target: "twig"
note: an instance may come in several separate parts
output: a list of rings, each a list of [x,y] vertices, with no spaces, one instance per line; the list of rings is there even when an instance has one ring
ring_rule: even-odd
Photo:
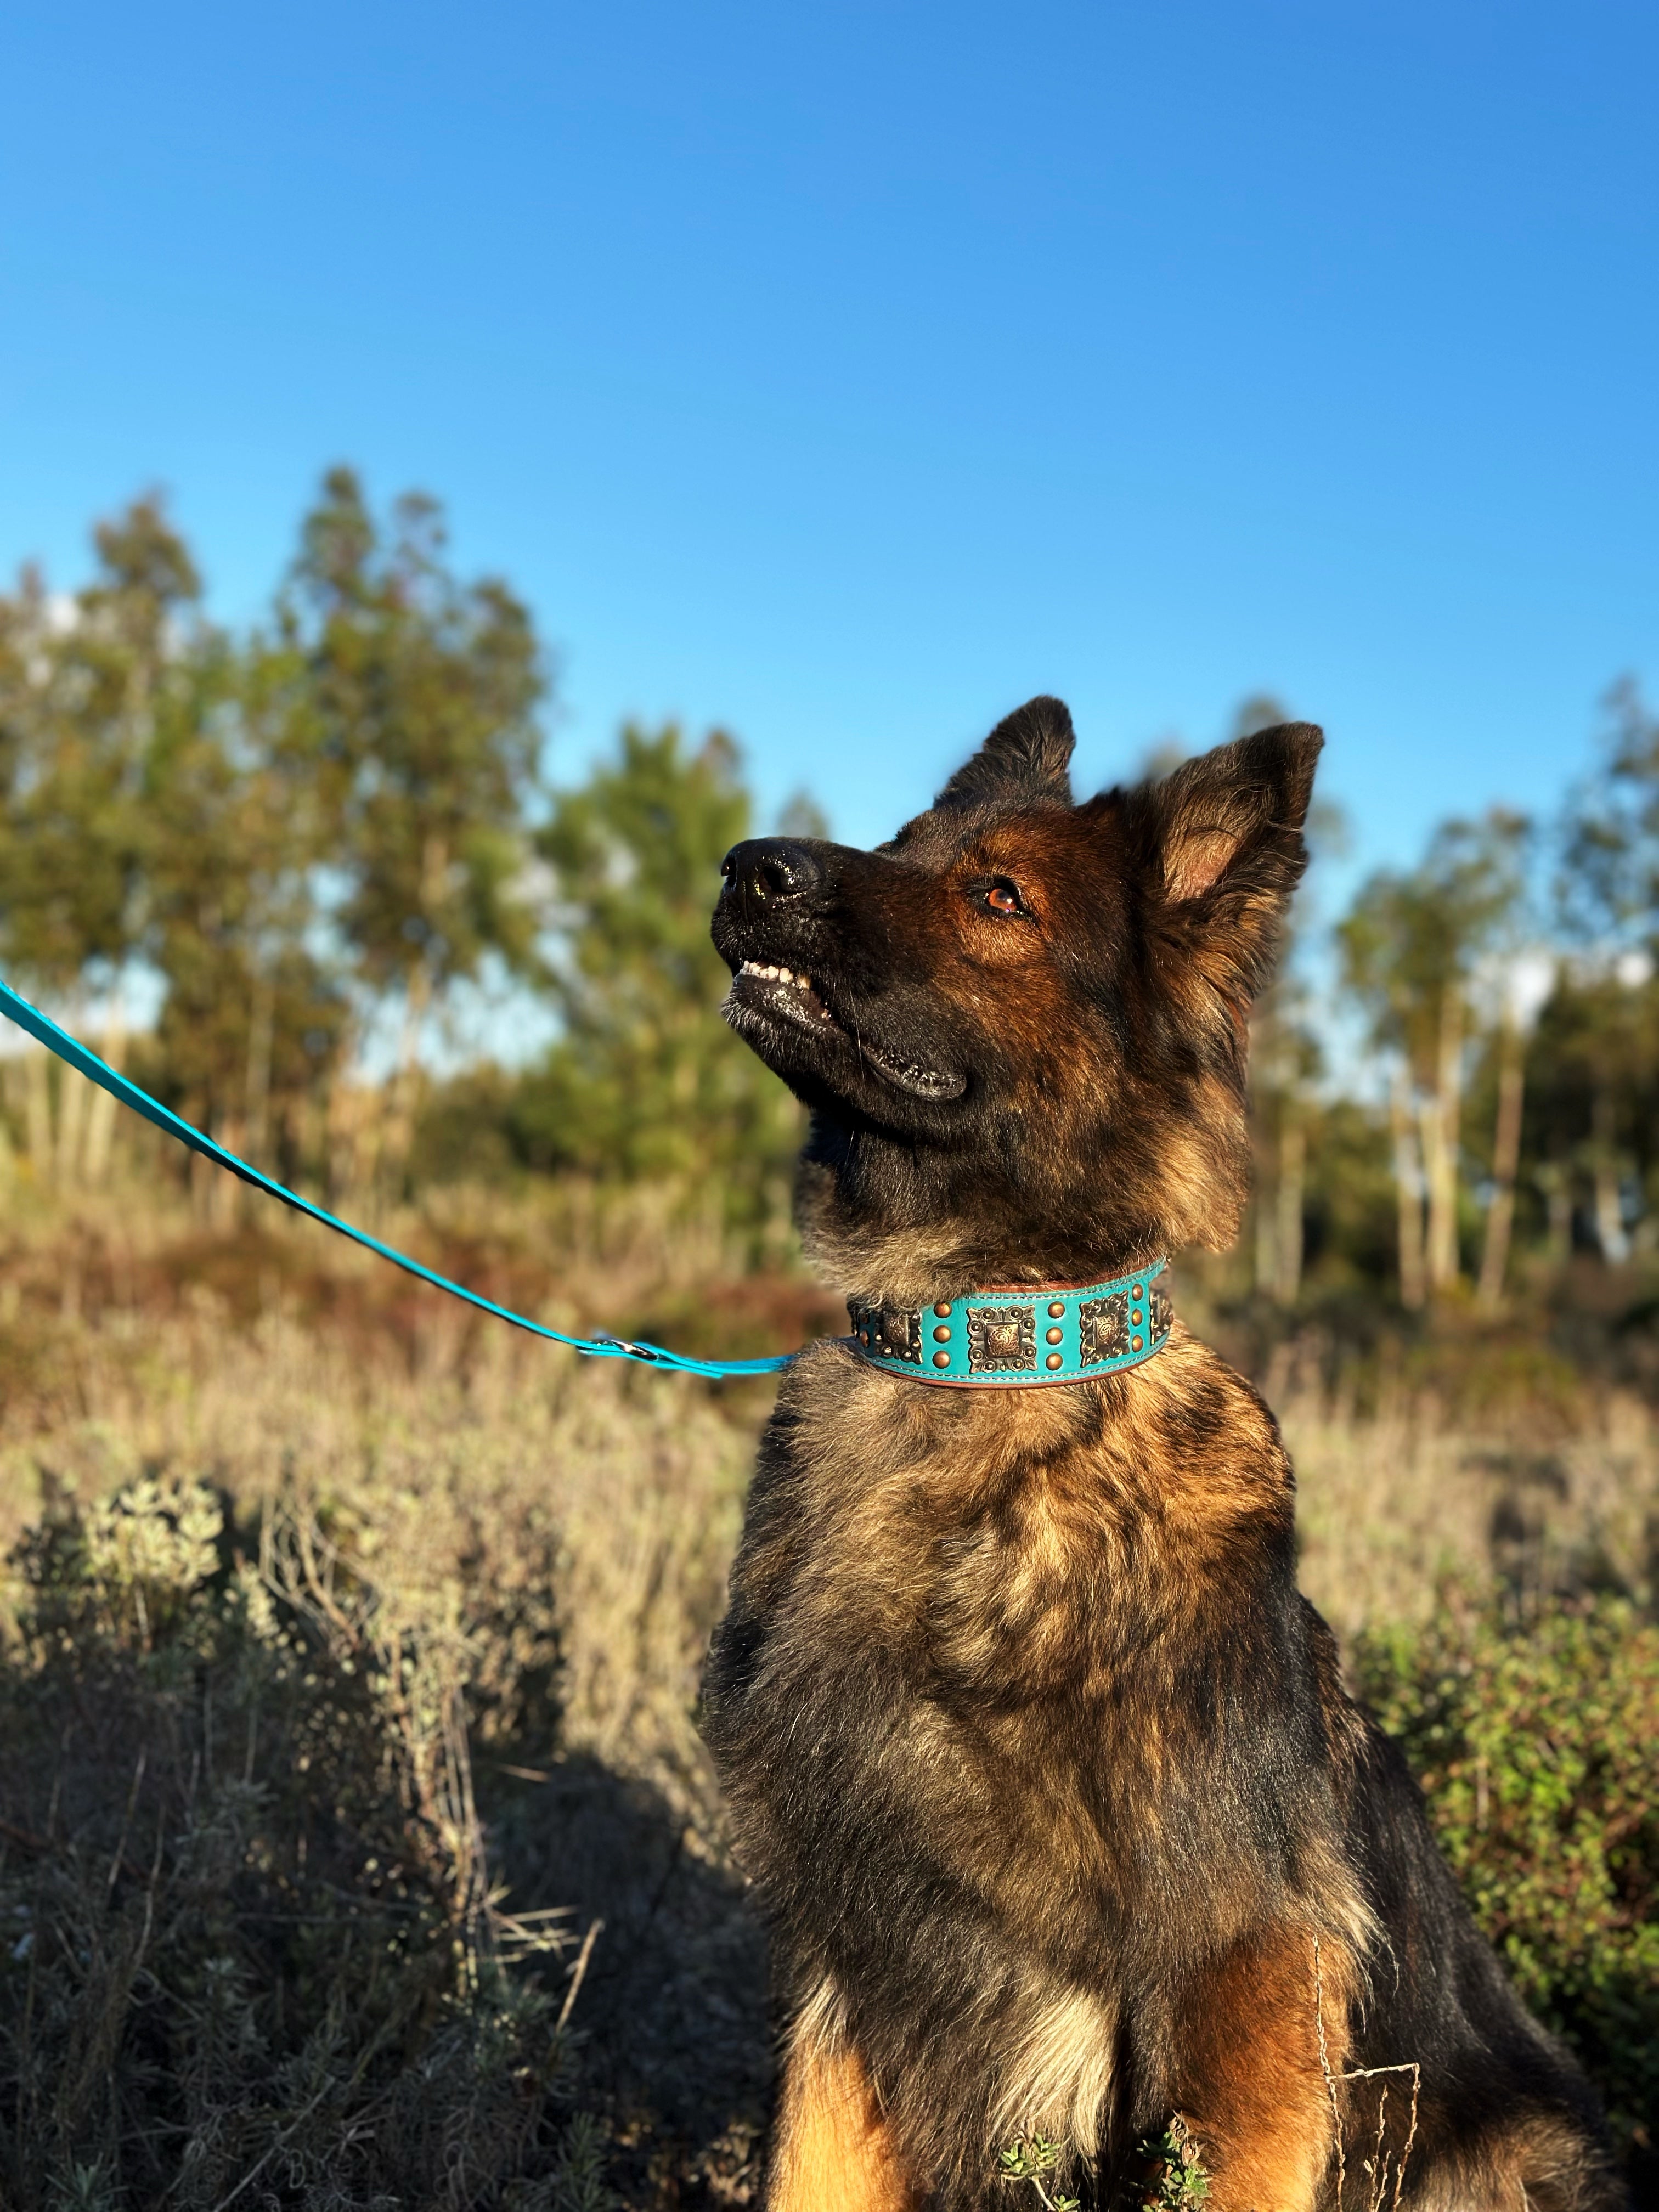
[[[123,1866],[126,1842],[147,1760],[147,1744],[141,1743],[132,1782],[128,1793],[119,1838],[112,1862],[106,1885],[106,1898],[112,1893]]]
[[[1386,2081],[1380,2092],[1376,2144],[1371,2170],[1371,2182],[1367,2212],[1381,2212],[1382,2191],[1386,2185],[1386,2112],[1388,2086]]]
[[[594,1943],[604,1925],[602,1919],[596,1918],[591,1923],[572,1972],[571,1981],[556,2023],[555,2034],[562,2032],[573,2010],[588,1963]]]
[[[278,2151],[283,2148],[321,2102],[337,2085],[331,2079],[326,2080],[301,2112],[276,2137],[246,2174],[214,2209],[214,2212],[225,2212],[258,2177]]]
[[[1407,2136],[1397,2170],[1392,2203],[1392,2212],[1399,2212],[1401,2196],[1407,2164],[1413,2146],[1418,2126],[1421,2067],[1413,2062],[1411,2068],[1413,2077],[1413,2092]]]
[[[1315,1935],[1313,1943],[1316,2020],[1320,2062],[1330,2103],[1338,2169],[1335,2212],[1342,2212],[1343,2192],[1346,2180],[1346,2157],[1336,2080],[1330,2064],[1322,2007],[1322,1972],[1320,1939]]]
[[[50,1853],[58,1847],[51,1841],[0,1817],[0,1834],[33,1852],[42,1854]]]
[[[33,1853],[48,1856],[64,1849],[65,1845],[50,1838],[38,1835],[3,1818],[0,1818],[0,1836]],[[127,1860],[122,1856],[118,1861],[118,1870],[131,1880],[142,1881],[145,1877]]]
[[[1398,2212],[1406,2166],[1413,2147],[1418,2127],[1421,2073],[1419,2062],[1401,2062],[1387,2065],[1349,2069],[1340,2077],[1346,2081],[1369,2079],[1395,2074],[1410,2074],[1413,2078],[1413,2094],[1407,2138],[1397,2169],[1391,2212]]]

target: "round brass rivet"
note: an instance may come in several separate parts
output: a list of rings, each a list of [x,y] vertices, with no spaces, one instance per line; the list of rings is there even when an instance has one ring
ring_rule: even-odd
[[[1051,1345],[1059,1345],[1062,1340],[1062,1331],[1057,1328],[1051,1328],[1046,1333],[1046,1340]]]
[[[1132,1323],[1138,1326],[1143,1322],[1144,1317],[1143,1310],[1138,1307],[1133,1310],[1131,1316]]]
[[[951,1304],[947,1303],[939,1303],[935,1304],[933,1310],[936,1316],[942,1318],[948,1318],[951,1315],[952,1310]]]
[[[933,1356],[933,1364],[937,1369],[946,1367],[951,1364],[951,1354],[947,1352],[938,1352]]]
[[[1051,1302],[1048,1309],[1050,1317],[1056,1319],[1061,1318],[1066,1311],[1063,1302]]]
[[[1143,1286],[1138,1284],[1132,1288],[1132,1296],[1136,1301],[1143,1298],[1145,1294]]]
[[[1063,1364],[1062,1355],[1057,1353],[1052,1353],[1048,1356],[1046,1363],[1048,1368],[1051,1370],[1058,1370]]]
[[[950,1342],[951,1332],[948,1326],[937,1326],[933,1333],[935,1342],[942,1344]]]
[[[1144,1339],[1139,1335],[1136,1335],[1132,1338],[1132,1349],[1137,1352],[1144,1349]]]

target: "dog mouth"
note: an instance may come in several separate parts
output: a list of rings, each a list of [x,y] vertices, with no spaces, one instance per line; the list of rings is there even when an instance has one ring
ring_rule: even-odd
[[[890,1085],[923,1100],[946,1101],[960,1097],[968,1086],[966,1076],[885,1048],[855,1018],[843,1019],[826,1001],[823,986],[807,975],[781,964],[744,959],[735,971],[726,1008],[727,1018],[751,1045],[759,1046],[756,1028],[842,1047]]]
[[[745,959],[733,978],[733,996],[741,984],[750,982],[758,988],[755,998],[744,994],[744,1002],[757,1004],[757,1009],[812,1028],[826,1024],[834,1030],[841,1027],[806,975],[795,973],[786,966],[763,963]]]

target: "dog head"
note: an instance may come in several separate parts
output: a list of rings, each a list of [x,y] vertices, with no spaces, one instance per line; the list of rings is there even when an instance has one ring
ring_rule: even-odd
[[[1185,763],[1167,777],[1073,804],[1067,775],[1073,731],[1060,702],[1038,697],[1001,722],[926,811],[873,853],[808,839],[750,839],[728,854],[712,933],[733,974],[725,1018],[813,1111],[799,1190],[803,1233],[826,1271],[860,1296],[926,1298],[1000,1280],[1084,1280],[1194,1241],[1220,1248],[1234,1237],[1249,1183],[1245,1097],[1248,1008],[1271,968],[1280,922],[1307,858],[1302,834],[1322,733],[1304,723],[1268,729]]]

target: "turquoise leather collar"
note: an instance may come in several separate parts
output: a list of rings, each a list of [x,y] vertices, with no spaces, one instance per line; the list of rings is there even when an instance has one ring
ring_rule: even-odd
[[[1162,1258],[1144,1270],[1087,1286],[990,1288],[916,1310],[849,1304],[854,1350],[871,1364],[912,1380],[957,1387],[1037,1387],[1091,1379],[1137,1364],[1155,1356],[1168,1340],[1173,1321],[1172,1304],[1158,1281],[1168,1265]]]

